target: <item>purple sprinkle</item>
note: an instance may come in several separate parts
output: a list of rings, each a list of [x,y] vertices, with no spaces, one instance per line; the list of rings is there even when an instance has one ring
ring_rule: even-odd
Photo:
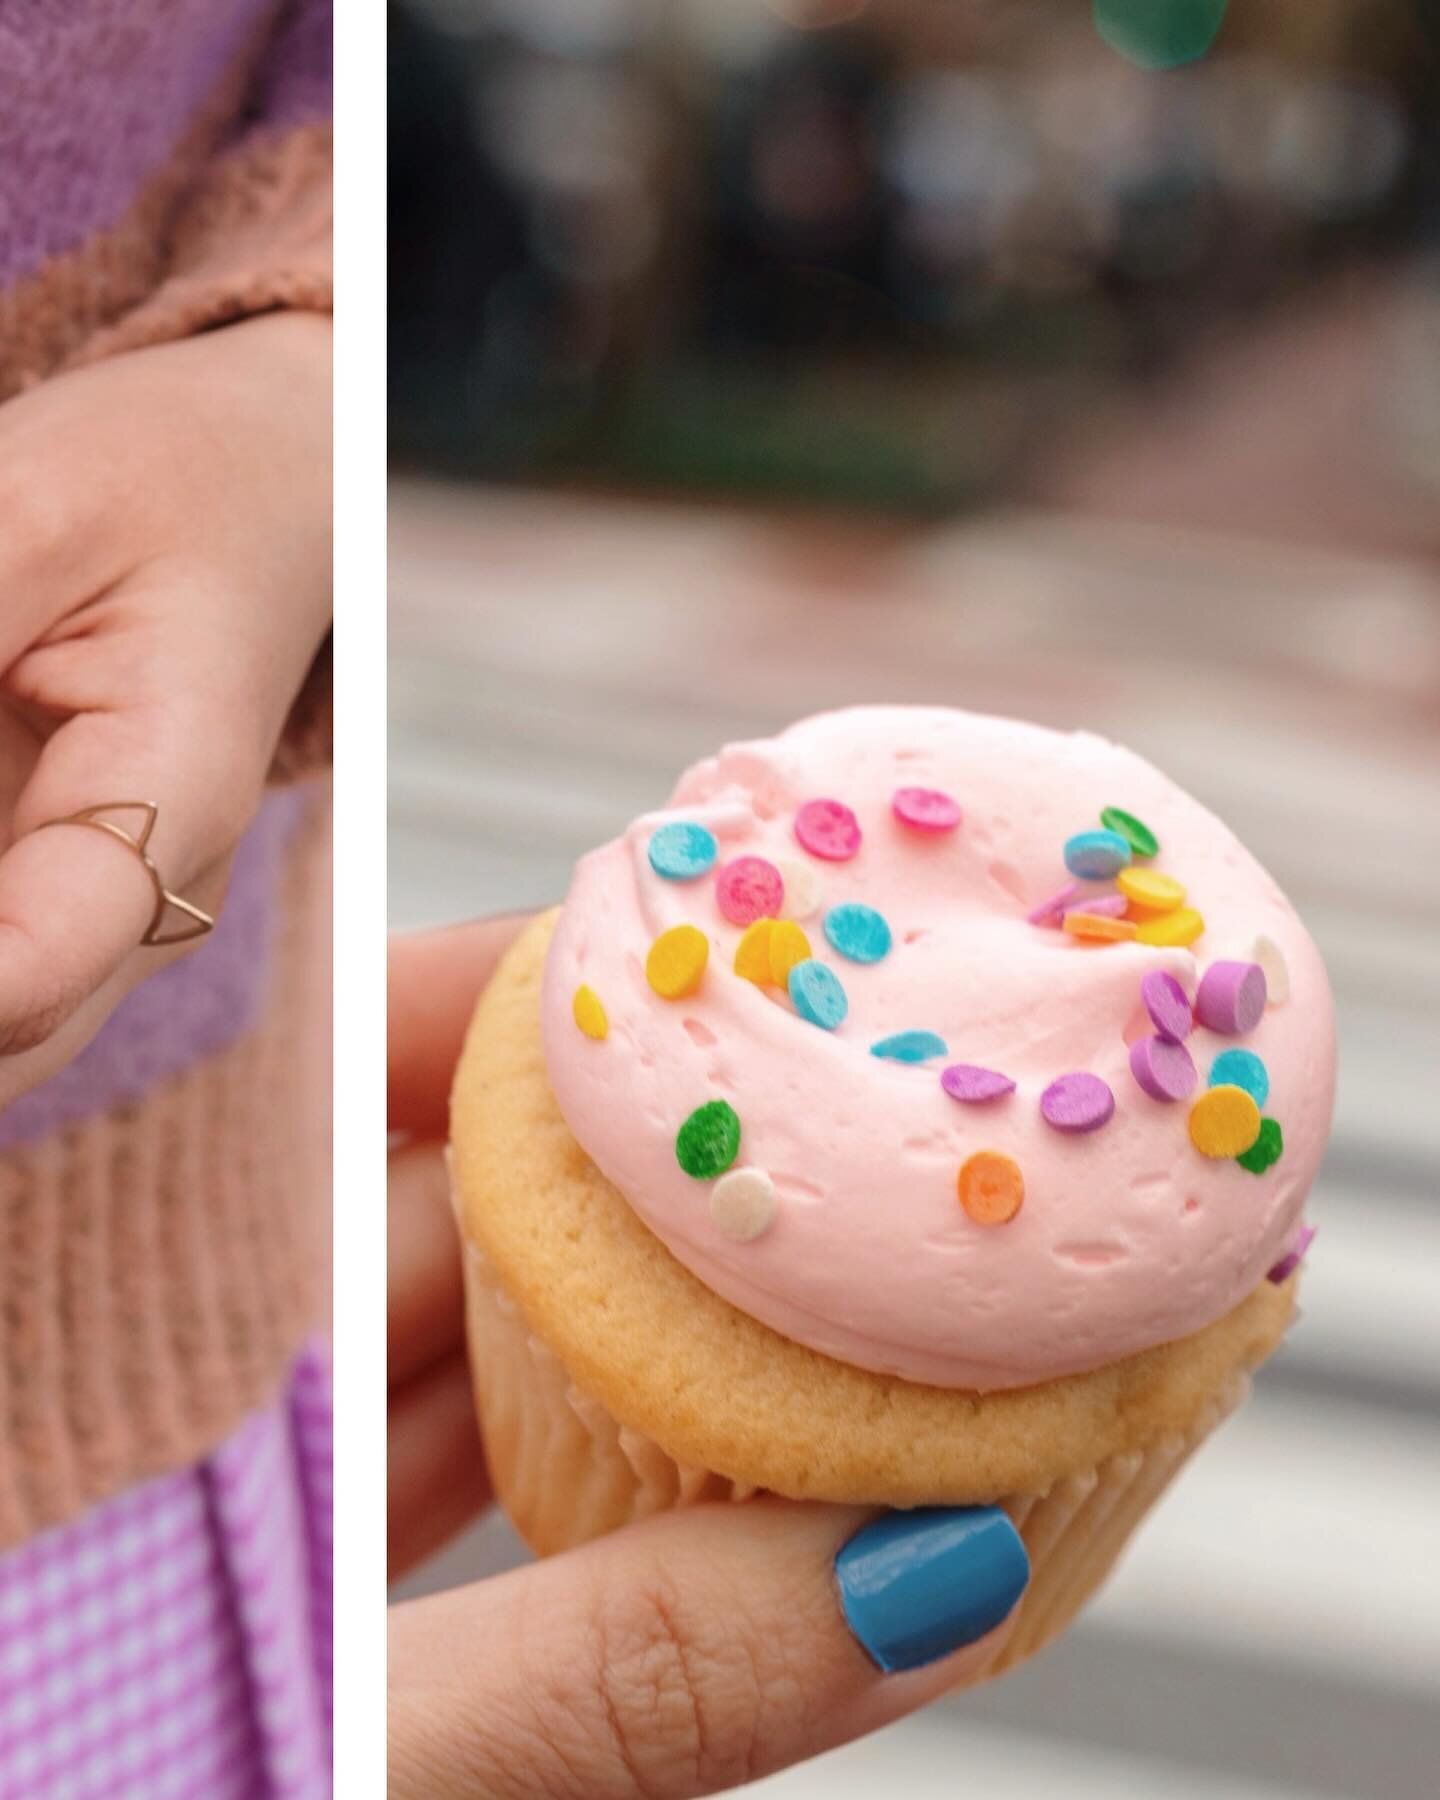
[[[1198,1074],[1189,1053],[1182,1044],[1155,1035],[1138,1040],[1130,1047],[1129,1060],[1132,1075],[1144,1092],[1158,1101],[1178,1101],[1189,1095],[1196,1085]]]
[[[1002,1073],[979,1066],[960,1063],[948,1066],[941,1074],[940,1079],[944,1091],[958,1101],[969,1103],[983,1103],[1005,1096],[1015,1090],[1016,1082]]]
[[[1316,1227],[1305,1224],[1300,1227],[1290,1249],[1268,1272],[1267,1279],[1276,1284],[1283,1282],[1299,1265],[1316,1233]]]
[[[1082,883],[1077,880],[1072,880],[1027,915],[1028,922],[1037,925],[1058,925],[1066,906],[1080,890]]]
[[[1222,960],[1211,964],[1201,979],[1195,1001],[1195,1016],[1202,1025],[1221,1034],[1232,1035],[1248,1032],[1258,1023],[1264,1012],[1267,994],[1264,971],[1258,963]]]
[[[1088,1132],[1104,1125],[1114,1113],[1114,1096],[1108,1085],[1098,1077],[1088,1072],[1072,1072],[1057,1078],[1045,1089],[1040,1102],[1042,1117],[1055,1129],[1066,1132]]]
[[[1128,901],[1124,895],[1116,893],[1097,896],[1082,900],[1073,910],[1097,916],[1122,917],[1128,908]]]
[[[1192,1029],[1193,1021],[1190,1004],[1180,983],[1171,975],[1161,970],[1152,970],[1143,977],[1140,984],[1141,1000],[1160,1037],[1176,1043],[1184,1039]]]

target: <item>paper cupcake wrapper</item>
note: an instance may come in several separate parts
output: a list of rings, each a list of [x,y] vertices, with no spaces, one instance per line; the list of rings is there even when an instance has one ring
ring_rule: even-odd
[[[648,1436],[621,1425],[604,1406],[575,1388],[559,1358],[533,1334],[478,1248],[467,1242],[464,1263],[471,1370],[490,1474],[497,1496],[521,1536],[540,1555],[562,1550],[666,1509],[710,1500],[744,1501],[757,1490],[709,1470],[678,1463]],[[1001,1502],[1024,1538],[1032,1572],[1014,1629],[980,1679],[1014,1665],[1059,1635],[1108,1574],[1137,1525],[1194,1450],[1248,1393],[1248,1371],[1238,1368],[1187,1429],[1063,1478],[1042,1494],[1009,1496]]]

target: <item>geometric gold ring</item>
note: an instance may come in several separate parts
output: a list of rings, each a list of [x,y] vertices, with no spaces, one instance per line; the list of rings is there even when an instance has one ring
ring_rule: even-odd
[[[40,829],[62,826],[80,826],[102,832],[126,846],[139,859],[155,890],[155,909],[141,941],[142,946],[163,946],[176,944],[201,937],[213,929],[214,919],[198,907],[166,889],[161,876],[147,849],[159,809],[154,802],[127,801],[102,804],[87,808],[63,818],[46,822]],[[110,820],[97,815],[116,812],[138,812],[144,814],[144,822],[137,837]],[[162,935],[161,928],[167,912],[172,909],[184,915],[191,922]]]

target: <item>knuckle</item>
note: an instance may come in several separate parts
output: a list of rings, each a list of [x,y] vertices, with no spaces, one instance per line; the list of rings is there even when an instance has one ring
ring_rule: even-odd
[[[598,1615],[603,1624],[592,1636],[596,1651],[595,1688],[603,1726],[638,1795],[653,1796],[731,1786],[751,1779],[757,1768],[757,1742],[764,1703],[760,1643],[730,1615],[705,1609],[657,1573],[639,1585],[604,1595]]]
[[[0,1022],[0,1055],[13,1055],[36,1049],[50,1039],[72,1013],[78,999],[67,994],[56,993],[40,1001],[27,1004],[23,1010]]]

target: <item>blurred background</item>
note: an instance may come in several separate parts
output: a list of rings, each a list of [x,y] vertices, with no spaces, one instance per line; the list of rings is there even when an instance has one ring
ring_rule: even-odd
[[[1440,807],[1440,9],[1423,0],[412,0],[391,9],[391,904],[398,927],[547,902],[562,893],[574,857],[662,799],[688,761],[814,709],[865,700],[942,702],[1108,732],[1152,758],[1231,823],[1293,896],[1328,958],[1343,1052],[1335,1136],[1312,1202],[1303,1320],[1233,1419],[1153,1515],[1115,1579],[1067,1639],[1007,1681],[754,1790],[783,1800],[870,1795],[901,1779],[916,1800],[977,1786],[993,1800],[1150,1796],[1431,1800],[1440,1764]],[[489,1520],[397,1589],[412,1594],[521,1557],[503,1521]]]

